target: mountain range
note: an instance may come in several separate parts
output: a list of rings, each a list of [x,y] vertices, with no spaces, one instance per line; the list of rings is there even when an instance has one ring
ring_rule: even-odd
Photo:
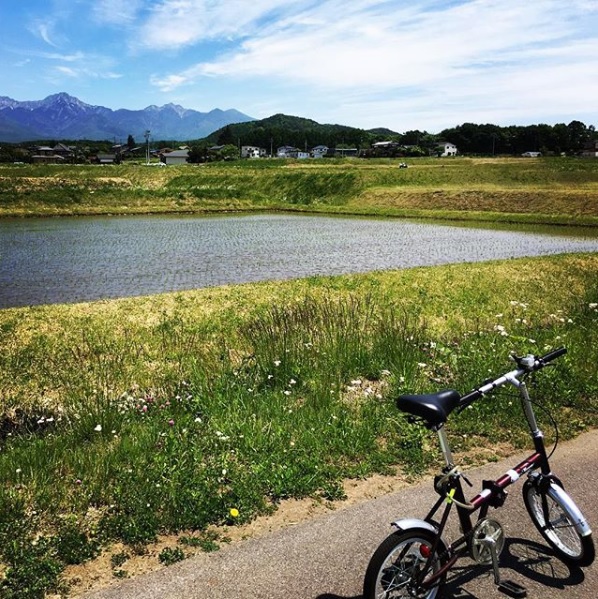
[[[170,103],[163,106],[151,105],[142,110],[113,109],[87,104],[64,92],[48,96],[40,101],[17,101],[8,97],[0,96],[0,140],[6,142],[16,142],[51,139],[74,140],[78,139],[99,140],[118,140],[124,143],[131,134],[139,143],[142,139],[148,129],[152,138],[162,140],[190,140],[203,138],[228,124],[253,121],[253,118],[234,109],[226,110],[217,109],[204,113]]]

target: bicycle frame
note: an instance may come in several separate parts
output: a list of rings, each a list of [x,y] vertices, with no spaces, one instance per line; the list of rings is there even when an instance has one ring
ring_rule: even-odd
[[[425,522],[436,524],[433,518],[444,502],[446,505],[440,521],[437,525],[437,536],[428,562],[423,570],[424,576],[428,570],[445,528],[453,503],[456,507],[463,535],[446,547],[450,559],[430,577],[422,581],[422,586],[426,588],[432,587],[465,553],[475,525],[472,521],[472,515],[479,510],[477,522],[485,518],[490,507],[500,507],[506,498],[505,489],[518,480],[523,475],[539,468],[544,477],[552,478],[549,462],[545,447],[543,434],[539,429],[525,382],[518,379],[526,371],[517,369],[487,383],[479,389],[462,398],[461,403],[466,406],[477,397],[508,383],[518,388],[522,401],[525,415],[533,439],[535,452],[494,481],[484,481],[483,490],[467,503],[460,478],[471,484],[455,467],[447,435],[443,425],[437,431],[441,450],[446,464],[440,479],[446,493],[440,497],[424,519]]]

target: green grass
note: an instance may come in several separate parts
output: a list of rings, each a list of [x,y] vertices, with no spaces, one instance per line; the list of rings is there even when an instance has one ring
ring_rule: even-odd
[[[161,533],[198,531],[207,536],[208,526],[247,522],[290,497],[343,498],[343,479],[390,472],[397,466],[415,477],[436,461],[435,444],[422,441],[429,433],[408,423],[395,409],[393,399],[399,392],[424,392],[451,386],[465,392],[485,378],[508,367],[509,351],[540,353],[564,344],[570,351],[556,369],[543,371],[533,391],[558,418],[565,438],[596,424],[598,337],[598,257],[590,254],[474,264],[210,289],[153,297],[64,306],[0,310],[0,391],[3,444],[0,454],[0,559],[5,565],[0,597],[39,597],[61,586],[60,572],[69,564],[90,559],[111,542],[120,540],[134,549],[153,541]],[[481,401],[450,423],[457,450],[500,442],[521,446],[527,437],[517,401]],[[180,559],[184,550],[172,547],[162,555],[165,564]],[[115,576],[127,575],[116,563]],[[207,549],[215,548],[205,535]]]
[[[482,159],[457,158],[445,159],[409,159],[409,169],[399,169],[397,160],[368,160],[360,159],[293,161],[281,160],[245,161],[157,168],[131,164],[108,167],[89,166],[24,166],[0,165],[0,216],[166,213],[195,213],[249,210],[291,210],[467,220],[503,220],[509,222],[598,225],[598,160],[573,158],[519,159],[508,158]]]

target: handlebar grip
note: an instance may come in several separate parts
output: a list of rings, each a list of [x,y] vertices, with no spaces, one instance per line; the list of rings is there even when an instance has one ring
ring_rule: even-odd
[[[567,353],[567,348],[562,347],[552,351],[541,357],[539,359],[540,364],[546,364]]]

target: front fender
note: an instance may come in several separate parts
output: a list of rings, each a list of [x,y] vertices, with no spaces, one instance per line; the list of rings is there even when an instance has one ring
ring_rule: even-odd
[[[563,489],[555,484],[551,484],[548,493],[555,501],[560,503],[564,511],[566,511],[569,518],[577,531],[582,537],[591,535],[591,529],[587,521],[580,510],[575,503]]]
[[[430,523],[424,520],[413,518],[407,518],[392,522],[392,526],[393,526],[402,531],[405,531],[411,529],[424,529],[434,534],[438,532],[436,528]]]

